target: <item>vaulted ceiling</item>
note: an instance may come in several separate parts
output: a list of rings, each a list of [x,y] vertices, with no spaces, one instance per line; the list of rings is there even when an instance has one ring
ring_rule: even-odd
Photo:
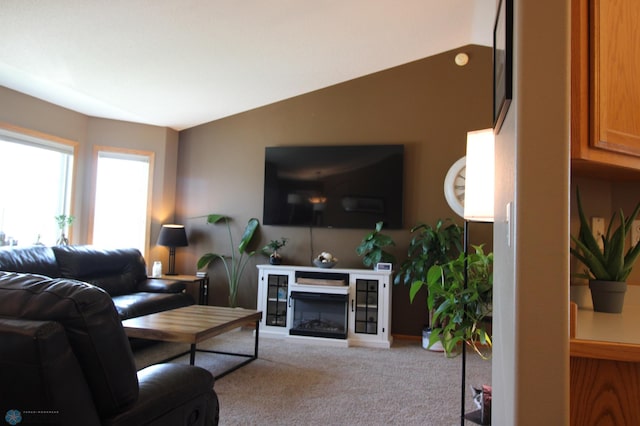
[[[87,0],[1,0],[0,5],[0,85],[87,115],[163,126],[180,130],[470,44],[491,45],[495,0]]]

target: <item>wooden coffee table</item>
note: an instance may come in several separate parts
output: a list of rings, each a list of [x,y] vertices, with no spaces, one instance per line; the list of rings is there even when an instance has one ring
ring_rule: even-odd
[[[259,322],[262,317],[262,312],[248,309],[195,305],[161,312],[125,320],[122,322],[126,335],[130,337],[171,342],[182,342],[190,344],[190,350],[171,357],[161,362],[169,361],[189,353],[190,357],[190,364],[195,365],[195,352],[205,352],[244,357],[248,359],[216,376],[216,379],[224,376],[258,358],[258,348]],[[196,345],[202,341],[248,324],[255,324],[255,333],[254,354],[235,353],[211,350],[197,349]]]

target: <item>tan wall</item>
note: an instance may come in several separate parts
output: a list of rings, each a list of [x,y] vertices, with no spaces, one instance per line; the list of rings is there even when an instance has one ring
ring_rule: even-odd
[[[90,117],[37,99],[11,90],[0,86],[0,122],[53,136],[72,140],[78,143],[72,212],[76,216],[71,235],[71,242],[77,244],[87,243],[88,237],[89,216],[91,209],[93,166],[93,146],[101,145],[154,152],[155,162],[152,203],[153,212],[150,239],[151,253],[146,254],[148,258],[161,258],[166,261],[167,249],[155,246],[161,223],[173,220],[175,201],[176,162],[178,139],[178,132],[161,127]],[[118,224],[114,222],[114,232],[118,232]],[[52,226],[56,225],[52,217]]]
[[[225,227],[207,225],[201,216],[211,213],[225,214],[234,218],[235,245],[249,217],[262,218],[264,159],[264,147],[282,145],[401,143],[405,145],[405,181],[404,230],[386,231],[396,242],[395,254],[399,260],[404,260],[410,235],[409,229],[419,222],[434,224],[438,218],[454,217],[443,196],[443,181],[448,168],[460,157],[465,154],[466,131],[491,127],[491,48],[469,46],[344,83],[180,132],[177,202],[177,217],[186,224],[191,246],[177,251],[181,271],[193,271],[197,258],[206,252],[231,253]],[[271,239],[287,237],[290,241],[282,252],[287,263],[308,265],[312,257],[323,251],[330,251],[340,259],[339,267],[362,268],[361,260],[355,253],[355,248],[368,230],[322,229],[265,226],[260,229],[260,247]],[[417,335],[427,320],[425,301],[409,305],[407,288],[401,285],[393,288],[393,333]],[[239,297],[240,306],[255,307],[257,290],[257,263],[265,263],[266,257],[256,256],[246,269]],[[211,304],[226,305],[228,294],[219,264],[211,270],[213,286]],[[492,225],[477,224],[472,243],[491,243]],[[467,51],[471,60],[465,68],[454,64],[455,53]]]

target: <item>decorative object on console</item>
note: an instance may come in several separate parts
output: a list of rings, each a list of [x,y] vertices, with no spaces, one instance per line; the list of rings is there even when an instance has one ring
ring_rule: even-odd
[[[71,227],[75,219],[72,215],[61,214],[54,217],[56,221],[58,227],[60,231],[60,236],[57,241],[55,245],[69,245],[69,241],[65,234],[65,228]]]
[[[375,229],[364,237],[358,247],[356,247],[356,253],[364,258],[362,260],[365,266],[372,268],[377,264],[381,262],[394,264],[396,261],[395,256],[383,249],[384,247],[395,246],[395,243],[391,237],[381,233],[384,222],[380,221],[375,224]]]
[[[278,250],[279,250],[285,246],[288,238],[283,237],[278,240],[272,240],[260,250],[262,253],[269,256],[269,263],[273,265],[278,265],[282,264],[282,257]]]
[[[579,188],[576,193],[580,225],[578,236],[570,236],[576,246],[570,248],[571,254],[588,268],[583,273],[575,275],[589,280],[594,311],[610,313],[622,313],[626,288],[626,280],[632,270],[634,264],[640,254],[640,241],[633,245],[625,253],[624,248],[625,242],[633,223],[640,211],[640,201],[636,206],[631,216],[626,219],[622,210],[612,215],[606,234],[602,236],[602,249],[595,237],[583,209]],[[621,224],[614,230],[613,225],[617,215]]]
[[[377,271],[391,271],[393,267],[393,264],[391,263],[380,262],[376,264],[374,268]]]
[[[328,252],[323,252],[313,260],[314,265],[321,268],[333,268],[337,263],[339,259],[334,256]]]
[[[200,257],[197,263],[197,268],[202,269],[206,267],[212,262],[218,259],[223,262],[228,281],[229,291],[229,307],[237,307],[237,296],[239,284],[244,270],[249,260],[255,253],[255,251],[246,251],[259,225],[258,219],[254,218],[249,219],[237,249],[237,253],[233,250],[234,246],[233,238],[229,222],[231,218],[227,216],[218,214],[211,214],[207,216],[207,223],[215,224],[223,220],[226,225],[228,232],[231,250],[231,256],[214,253],[207,253]]]
[[[175,271],[175,251],[176,247],[183,247],[188,246],[188,242],[184,225],[168,224],[162,225],[162,227],[157,242],[158,245],[169,247],[169,268],[166,275],[178,275]]]

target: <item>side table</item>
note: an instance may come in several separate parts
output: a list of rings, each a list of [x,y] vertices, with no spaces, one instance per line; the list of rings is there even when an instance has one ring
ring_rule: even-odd
[[[208,305],[208,298],[209,276],[200,277],[195,275],[166,275],[164,274],[159,277],[149,277],[152,278],[156,278],[168,280],[173,280],[183,282],[187,285],[191,284],[195,284],[199,285],[199,290],[198,305]]]

